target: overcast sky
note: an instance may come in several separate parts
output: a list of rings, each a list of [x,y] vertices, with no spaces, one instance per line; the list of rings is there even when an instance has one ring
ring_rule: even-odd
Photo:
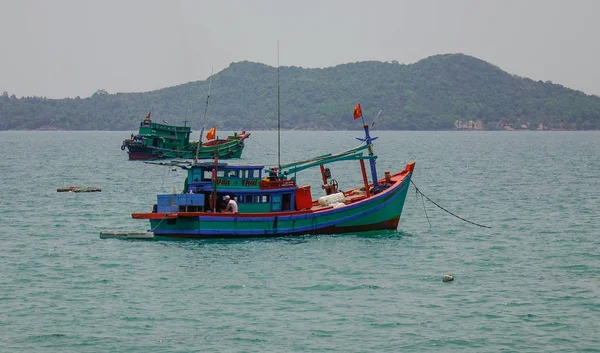
[[[19,96],[88,97],[100,88],[112,93],[147,91],[208,78],[212,66],[217,73],[233,62],[246,60],[277,66],[277,41],[280,40],[280,62],[282,66],[327,67],[345,63],[370,60],[412,63],[431,55],[460,52],[483,59],[511,73],[537,80],[548,80],[591,94],[600,95],[600,1],[510,0],[414,1],[302,0],[205,1],[63,0],[0,0],[0,90]]]

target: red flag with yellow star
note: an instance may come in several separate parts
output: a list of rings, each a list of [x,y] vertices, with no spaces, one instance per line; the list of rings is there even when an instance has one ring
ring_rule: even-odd
[[[207,133],[206,136],[207,140],[212,140],[216,138],[216,127],[212,127]]]
[[[357,104],[355,108],[354,109],[354,119],[357,119],[361,117],[362,116],[362,112],[360,104]]]

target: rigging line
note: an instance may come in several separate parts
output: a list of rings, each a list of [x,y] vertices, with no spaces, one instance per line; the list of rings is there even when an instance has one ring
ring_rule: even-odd
[[[421,192],[414,182],[413,182],[411,178],[411,182],[414,187],[415,187],[416,191],[428,200],[439,208],[457,218],[462,220],[466,222],[483,228],[487,228],[491,229],[491,227],[489,226],[482,225],[468,220],[457,215],[444,208],[432,200],[427,196]]]
[[[353,153],[358,152],[361,147],[365,142],[362,142],[360,145],[354,148],[334,154],[330,154],[323,156],[316,157],[303,160],[300,160],[284,164],[280,167],[285,168],[292,164],[296,165],[305,163],[321,161],[325,161],[334,157],[339,157]]]
[[[270,148],[265,146],[266,145],[263,145],[251,137],[246,137],[251,140],[255,143],[264,148],[267,150],[271,151],[272,152],[276,153],[278,152]]]
[[[206,123],[207,110],[208,108],[211,89],[213,72],[214,68],[212,66],[211,69],[211,75],[209,79],[209,83],[208,92],[206,100],[205,110],[204,113],[203,122],[200,135],[199,137],[198,144],[196,148],[196,152],[195,159],[197,162],[197,158],[199,151],[200,147],[202,143],[202,137],[205,129]]]

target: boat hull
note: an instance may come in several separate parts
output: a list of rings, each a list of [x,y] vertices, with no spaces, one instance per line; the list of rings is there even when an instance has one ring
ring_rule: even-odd
[[[158,148],[150,146],[136,147],[132,146],[128,147],[129,160],[169,159],[176,158],[190,159],[194,159],[196,156],[197,143],[191,143],[181,149],[174,149]],[[202,144],[198,152],[198,159],[210,159],[214,158],[216,149],[219,159],[223,159],[240,158],[244,148],[244,141],[249,135],[239,135],[239,138],[228,140],[218,140],[216,144],[211,142]]]
[[[397,229],[412,174],[414,163],[404,171],[395,175],[397,181],[392,186],[380,193],[351,204],[336,208],[327,208],[319,210],[311,210],[256,214],[200,213],[190,213],[182,212],[171,214],[132,214],[133,218],[149,219],[152,231],[156,237],[185,238],[229,238],[270,237],[294,235],[352,233],[375,230],[393,230]]]

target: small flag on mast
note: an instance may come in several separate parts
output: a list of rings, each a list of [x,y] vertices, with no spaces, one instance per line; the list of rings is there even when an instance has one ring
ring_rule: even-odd
[[[360,104],[357,104],[355,108],[354,109],[354,115],[353,115],[355,120],[361,117],[362,116],[362,112]]]
[[[149,112],[147,116],[146,116],[144,120],[150,120],[151,112]]]
[[[216,127],[212,127],[207,133],[206,136],[207,140],[212,140],[216,138]]]

